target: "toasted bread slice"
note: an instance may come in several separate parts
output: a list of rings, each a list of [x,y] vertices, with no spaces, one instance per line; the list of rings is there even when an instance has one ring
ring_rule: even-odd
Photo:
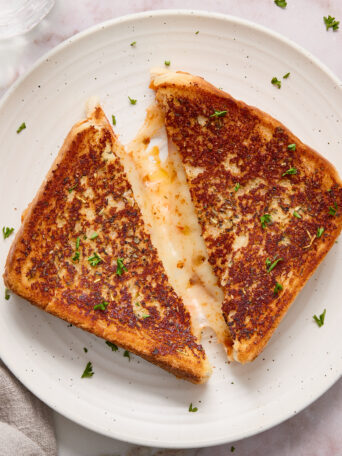
[[[40,308],[134,353],[186,380],[196,383],[206,382],[211,370],[203,349],[193,333],[190,316],[183,304],[170,285],[156,250],[153,246],[119,157],[124,151],[107,120],[101,107],[97,105],[92,109],[87,118],[72,128],[43,184],[28,209],[8,255],[4,278],[7,287]]]
[[[156,91],[156,99],[165,114],[165,122],[169,137],[177,147],[184,165],[191,194],[212,265],[224,292],[222,310],[232,338],[232,357],[242,363],[251,361],[260,353],[299,292],[333,244],[342,228],[342,194],[341,181],[334,167],[325,159],[303,143],[278,121],[257,109],[237,100],[200,78],[186,73],[158,71],[152,73],[151,87]]]

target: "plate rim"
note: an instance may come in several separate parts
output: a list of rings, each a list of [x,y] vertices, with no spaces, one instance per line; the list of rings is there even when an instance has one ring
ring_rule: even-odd
[[[74,43],[103,29],[116,26],[117,24],[156,17],[182,16],[187,17],[199,16],[203,18],[215,19],[250,28],[275,39],[285,45],[290,47],[307,59],[329,77],[334,84],[342,91],[342,82],[326,64],[322,62],[309,51],[283,35],[255,22],[233,15],[202,10],[192,9],[157,9],[132,14],[128,14],[107,20],[91,26],[63,41],[37,59],[6,91],[0,101],[0,112],[20,85],[38,68],[46,61]],[[92,431],[108,437],[129,443],[159,448],[161,444],[166,448],[176,448],[180,449],[193,448],[202,448],[225,444],[247,438],[268,430],[293,417],[285,412],[278,418],[261,429],[255,426],[254,430],[235,432],[235,438],[230,437],[228,441],[225,437],[209,439],[205,442],[188,441],[177,446],[177,442],[167,440],[161,441],[145,439],[133,436],[126,437],[114,430],[110,431],[95,423],[91,425],[76,413],[65,411],[63,407],[56,404],[50,405],[50,402],[35,384],[27,385],[22,375],[17,373],[16,362],[6,357],[6,351],[0,348],[0,358],[18,380],[32,393],[53,410],[74,422]],[[319,394],[309,398],[297,408],[297,414],[317,400],[333,386],[342,376],[342,371],[325,383]]]

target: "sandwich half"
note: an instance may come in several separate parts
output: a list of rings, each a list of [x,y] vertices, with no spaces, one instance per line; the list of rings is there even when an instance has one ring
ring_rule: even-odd
[[[11,247],[7,260],[4,276],[6,287],[38,307],[75,325],[124,348],[169,371],[177,376],[195,383],[202,383],[209,377],[211,369],[203,349],[193,331],[190,315],[170,284],[156,250],[153,245],[120,158],[124,151],[99,105],[94,105],[86,118],[72,128],[44,182],[23,217],[22,224]]]
[[[165,124],[169,138],[176,147],[183,163],[191,195],[211,264],[224,294],[222,311],[231,336],[231,357],[242,363],[252,361],[263,349],[297,295],[334,243],[342,228],[342,183],[334,167],[319,154],[304,144],[283,125],[267,114],[234,98],[200,78],[187,73],[158,70],[152,72],[151,88],[155,89],[157,102],[165,117]]]

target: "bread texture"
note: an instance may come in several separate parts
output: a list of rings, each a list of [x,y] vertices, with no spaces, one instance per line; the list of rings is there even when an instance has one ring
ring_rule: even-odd
[[[77,124],[72,128],[44,182],[23,217],[22,225],[16,236],[9,253],[5,269],[4,280],[7,287],[36,306],[74,325],[86,330],[142,357],[179,377],[195,383],[201,383],[207,380],[211,370],[203,349],[193,334],[190,315],[170,285],[156,250],[153,246],[120,159],[124,151],[99,105],[94,105],[85,120]]]
[[[277,120],[256,108],[239,101],[200,78],[187,73],[156,70],[152,72],[151,88],[155,89],[157,102],[164,113],[168,136],[177,147],[183,162],[189,187],[211,263],[224,293],[222,311],[232,338],[232,358],[242,363],[251,361],[260,354],[297,295],[334,243],[342,228],[342,183],[335,169],[326,159],[304,144]]]

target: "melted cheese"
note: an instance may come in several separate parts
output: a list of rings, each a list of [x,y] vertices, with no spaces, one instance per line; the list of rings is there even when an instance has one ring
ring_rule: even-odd
[[[217,335],[218,340],[228,347],[230,341],[228,329],[221,312],[221,305],[223,297],[222,291],[217,285],[217,280],[209,263],[205,245],[201,235],[201,231],[186,183],[186,179],[181,160],[175,147],[168,143],[162,112],[154,105],[148,110],[145,122],[137,136],[126,148],[127,152],[122,158],[127,174],[137,201],[141,209],[145,224],[150,233],[152,242],[158,252],[171,284],[184,303],[191,315],[194,334],[200,338],[202,329],[207,326],[213,328]]]

